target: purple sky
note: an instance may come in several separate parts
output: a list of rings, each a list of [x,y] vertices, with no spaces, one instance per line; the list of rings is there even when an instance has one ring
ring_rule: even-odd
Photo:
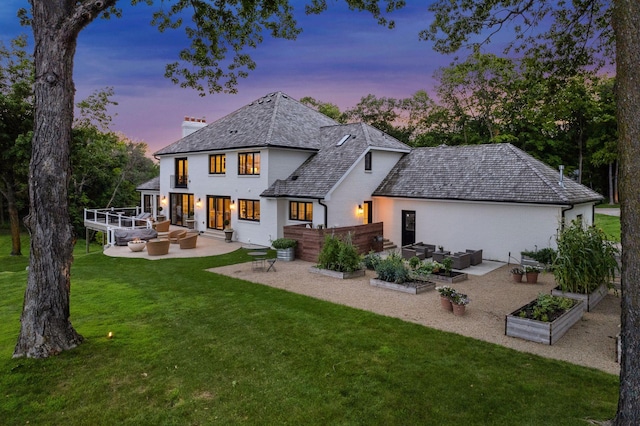
[[[122,19],[98,20],[89,25],[80,35],[75,64],[76,101],[84,99],[94,91],[109,86],[113,87],[118,105],[110,110],[114,118],[113,130],[121,132],[133,140],[146,142],[153,152],[181,138],[181,124],[184,116],[205,117],[209,123],[270,92],[282,91],[297,99],[307,96],[336,104],[343,110],[354,106],[368,93],[380,97],[405,98],[424,88],[433,97],[433,73],[438,67],[447,66],[453,59],[433,52],[431,44],[418,40],[419,31],[428,27],[431,20],[423,1],[419,7],[411,4],[401,11],[392,15],[397,27],[392,31],[380,26],[369,14],[350,11],[339,2],[329,2],[329,10],[321,15],[304,16],[304,2],[294,1],[297,20],[304,30],[295,41],[275,40],[265,36],[265,41],[251,53],[258,68],[239,82],[237,94],[217,94],[201,97],[192,89],[182,89],[163,77],[165,64],[174,61],[180,48],[184,46],[183,29],[162,34],[149,24],[153,8],[143,4],[133,7],[123,0],[124,13]],[[22,33],[30,34],[30,28],[20,27],[15,17],[18,7],[28,7],[27,0],[1,0],[0,5],[0,39],[6,44],[15,36]]]

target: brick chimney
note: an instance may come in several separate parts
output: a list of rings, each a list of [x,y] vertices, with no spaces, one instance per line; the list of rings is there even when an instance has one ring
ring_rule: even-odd
[[[206,118],[197,118],[193,117],[185,116],[182,125],[182,137],[185,137],[194,132],[206,126]]]

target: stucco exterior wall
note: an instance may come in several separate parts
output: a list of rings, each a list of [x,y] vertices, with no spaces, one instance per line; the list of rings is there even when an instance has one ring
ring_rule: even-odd
[[[326,203],[328,207],[328,216],[327,227],[333,227],[350,226],[363,224],[364,216],[357,213],[358,205],[363,205],[365,201],[372,200],[371,194],[402,156],[402,153],[376,150],[372,154],[372,171],[364,171],[364,155],[359,159],[351,170],[333,191],[328,195]]]
[[[507,262],[512,255],[512,262],[520,260],[520,251],[539,249],[546,247],[556,247],[555,240],[563,210],[558,206],[512,204],[502,204],[444,201],[432,201],[409,199],[390,199],[378,197],[373,201],[376,207],[373,220],[385,222],[385,237],[400,245],[401,241],[401,226],[402,210],[412,210],[416,212],[415,240],[430,244],[434,244],[452,252],[470,249],[483,249],[483,257],[487,259]]]

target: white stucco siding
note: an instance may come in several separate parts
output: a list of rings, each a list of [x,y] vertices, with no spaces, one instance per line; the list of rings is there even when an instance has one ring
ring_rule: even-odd
[[[402,153],[373,150],[372,155],[372,171],[364,171],[364,155],[359,159],[352,168],[331,192],[327,198],[326,203],[328,207],[328,216],[327,227],[351,226],[363,223],[364,217],[357,212],[359,205],[363,205],[365,201],[372,201],[372,193],[401,157]],[[373,210],[376,211],[375,201]],[[320,214],[325,214],[323,209]],[[314,213],[314,222],[316,217]]]
[[[400,245],[402,240],[402,210],[412,210],[416,212],[415,240],[444,247],[444,249],[453,252],[469,249],[483,249],[483,257],[487,259],[507,262],[512,255],[512,262],[519,259],[521,250],[532,250],[536,248],[554,247],[562,209],[557,206],[536,205],[430,201],[410,199],[394,199],[376,198],[373,204],[378,206],[375,220],[385,222],[385,237]]]
[[[565,223],[569,223],[573,220],[580,216],[584,224],[589,226],[594,224],[594,216],[593,211],[594,207],[594,203],[588,203],[586,204],[575,205],[573,208],[565,210],[564,215],[565,219]]]

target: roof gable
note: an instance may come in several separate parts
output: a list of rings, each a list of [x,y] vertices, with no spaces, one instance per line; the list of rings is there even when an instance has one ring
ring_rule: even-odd
[[[559,172],[510,144],[488,144],[486,145],[454,146],[442,146],[430,148],[417,148],[400,160],[372,195],[377,196],[456,200],[553,204],[569,205],[600,200],[602,196],[596,192],[565,177],[563,187],[559,183]]]
[[[370,149],[376,149],[394,151],[405,153],[410,151],[409,147],[390,136],[364,123],[349,124],[321,127],[320,132],[319,142],[320,147],[317,153],[311,157],[304,163],[285,180],[278,180],[268,189],[260,195],[267,197],[277,197],[288,196],[293,197],[324,198],[343,178],[359,159]]]
[[[304,105],[281,92],[276,92],[267,95],[241,108],[168,146],[157,151],[154,155],[184,154],[184,153],[269,146],[316,150],[319,146],[317,141],[319,129],[324,126],[337,125],[336,121]]]

